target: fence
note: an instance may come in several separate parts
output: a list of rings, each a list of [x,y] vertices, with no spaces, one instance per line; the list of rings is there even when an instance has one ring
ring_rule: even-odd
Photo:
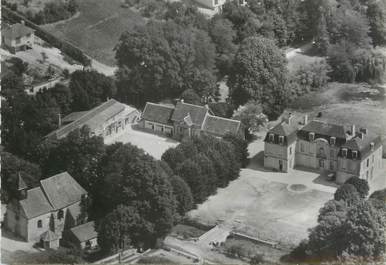
[[[43,29],[39,26],[31,21],[27,19],[20,14],[2,5],[2,15],[5,19],[15,23],[20,23],[24,20],[25,25],[35,30],[35,35],[42,39],[51,45],[57,48],[70,57],[79,62],[85,66],[89,66],[91,62],[88,56],[81,50],[77,47],[67,41],[58,38],[49,32]]]

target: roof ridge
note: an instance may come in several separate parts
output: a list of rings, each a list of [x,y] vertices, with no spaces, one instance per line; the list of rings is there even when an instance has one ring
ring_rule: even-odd
[[[209,110],[204,106],[199,105],[183,102],[179,101],[181,102],[177,102],[179,103],[192,106],[200,108],[205,108],[203,109]]]
[[[145,112],[146,106],[147,104],[159,106],[165,107],[173,109],[175,109],[175,107],[172,107],[165,104],[162,104],[150,102],[146,102],[145,109],[144,110]]]
[[[212,115],[208,113],[208,117],[209,116],[220,119],[229,121],[233,121],[239,123],[241,123],[241,121],[233,119],[222,117],[214,115]]]

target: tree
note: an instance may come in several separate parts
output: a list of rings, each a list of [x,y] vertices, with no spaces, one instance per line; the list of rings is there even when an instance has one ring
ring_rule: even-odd
[[[134,104],[141,107],[146,101],[159,101],[166,98],[173,98],[177,97],[186,89],[193,88],[201,96],[200,92],[196,90],[195,83],[200,80],[200,87],[213,88],[215,78],[214,74],[215,48],[206,32],[190,27],[186,28],[176,24],[172,21],[161,23],[151,21],[145,25],[135,27],[122,35],[118,44],[115,49],[119,70],[117,74],[118,83],[118,95],[121,100]],[[209,94],[212,91],[204,91]]]
[[[319,21],[317,27],[316,46],[321,54],[323,55],[327,54],[327,52],[329,48],[330,42],[330,38],[327,26],[327,23],[326,18],[324,13],[321,13],[321,18],[320,16]]]
[[[263,109],[260,103],[255,101],[248,101],[244,106],[240,106],[234,113],[233,115],[233,119],[238,120],[240,120],[245,127],[245,132],[246,130],[247,135],[251,135],[254,131],[255,132],[259,131],[260,127],[265,126],[268,120],[266,115],[264,115],[263,110]]]
[[[368,180],[357,178],[359,177],[351,177],[344,183],[346,184],[350,184],[354,186],[362,198],[366,198],[369,192],[369,185],[367,181]]]
[[[100,178],[99,165],[105,153],[105,148],[102,137],[96,136],[90,136],[90,131],[88,127],[84,126],[71,132],[64,138],[57,141],[53,141],[47,140],[40,145],[36,156],[39,160],[39,163],[45,176],[51,176],[60,173],[64,171],[68,171],[82,187],[84,187],[90,194],[94,195],[95,193],[96,185]]]
[[[381,46],[386,44],[386,1],[384,0],[369,0],[367,4],[367,8],[366,13],[368,20],[369,20],[370,30],[369,34],[372,39],[374,47],[378,45]]]
[[[186,89],[181,95],[181,98],[184,99],[184,102],[196,105],[201,105],[201,99],[194,90],[190,89]]]
[[[371,199],[374,199],[379,200],[383,202],[386,201],[386,189],[381,189],[383,190],[378,190],[373,192],[370,196]]]
[[[349,206],[351,206],[356,203],[360,200],[360,195],[355,186],[351,184],[346,184],[346,183],[342,185],[335,191],[334,198],[336,201],[343,201]]]
[[[264,254],[258,254],[254,255],[250,260],[250,264],[249,262],[250,265],[255,265],[262,264],[264,261]]]
[[[133,244],[137,246],[153,247],[158,239],[166,235],[170,230],[173,225],[177,205],[169,179],[165,172],[157,162],[151,157],[145,154],[143,150],[129,144],[115,144],[107,149],[105,156],[100,164],[103,178],[98,187],[94,200],[93,211],[95,215],[103,216],[116,206],[121,204],[125,206],[132,207],[137,211],[140,218],[141,229],[133,231],[138,233],[138,235],[132,236]]]
[[[344,226],[344,241],[343,245],[345,253],[349,256],[353,256],[376,260],[382,257],[385,252],[386,247],[385,240],[385,226],[380,214],[368,201],[361,201],[356,207],[349,210],[347,216],[347,221]]]
[[[200,165],[196,162],[190,159],[187,159],[180,164],[176,169],[176,173],[188,184],[191,189],[192,193],[195,203],[199,203],[203,201],[206,197],[206,192],[207,186],[206,188],[207,181],[202,174]]]
[[[77,70],[71,74],[71,77],[69,87],[71,91],[72,96],[72,100],[71,109],[74,111],[80,111],[89,110],[105,101],[109,98],[111,98],[115,95],[116,91],[115,83],[111,78],[99,73],[94,70],[89,70],[85,71]]]
[[[216,63],[217,67],[222,75],[228,75],[230,69],[232,61],[237,49],[237,45],[233,42],[236,38],[236,32],[233,28],[232,22],[225,18],[219,16],[215,16],[211,19],[209,30],[209,34],[212,40],[215,45],[217,54]]]
[[[241,44],[235,58],[231,73],[229,77],[228,83],[231,93],[231,98],[236,105],[242,105],[252,99],[261,102],[263,106],[263,111],[271,118],[279,115],[286,105],[286,77],[287,73],[286,64],[286,60],[282,52],[276,46],[272,40],[259,37],[251,37],[244,40]]]
[[[140,222],[140,218],[138,213],[133,207],[129,207],[122,205],[118,205],[116,209],[115,209],[104,217],[99,224],[96,229],[98,233],[98,243],[99,245],[105,253],[116,253],[121,250],[124,250],[130,247],[132,242],[131,238],[135,236],[135,234],[139,232],[138,227]]]
[[[170,182],[173,189],[174,196],[176,197],[177,203],[177,212],[182,218],[185,214],[187,212],[193,208],[193,198],[192,193],[190,188],[184,180],[180,177],[176,175],[171,175],[170,178]]]
[[[248,142],[239,136],[232,134],[228,133],[222,138],[226,141],[230,142],[233,146],[236,152],[242,167],[246,167],[248,165],[249,161],[248,156],[249,158],[248,146]]]
[[[214,103],[209,103],[209,107],[213,113],[217,116],[227,118],[231,118],[233,114],[234,110],[234,108],[230,103],[224,102],[212,102]]]
[[[7,203],[13,199],[18,199],[17,195],[18,182],[20,176],[29,188],[34,187],[39,184],[39,180],[41,179],[41,171],[38,165],[31,163],[16,156],[10,153],[6,152],[1,152],[1,160],[2,164],[1,169],[1,200],[3,203]]]

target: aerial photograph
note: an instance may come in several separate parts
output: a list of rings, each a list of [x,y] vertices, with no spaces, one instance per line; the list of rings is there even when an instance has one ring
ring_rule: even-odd
[[[1,72],[0,170],[1,174],[1,249],[0,264],[76,264],[293,265],[307,264],[344,265],[386,264],[386,0],[1,0]]]

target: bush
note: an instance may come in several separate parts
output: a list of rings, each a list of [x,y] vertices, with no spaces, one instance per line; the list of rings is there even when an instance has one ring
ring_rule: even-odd
[[[250,265],[255,265],[260,264],[264,262],[264,255],[262,254],[257,254],[253,256],[250,261]]]
[[[361,179],[357,177],[351,177],[344,183],[346,184],[350,184],[354,186],[362,198],[366,198],[369,192],[369,188],[370,189],[367,181],[363,179]]]

